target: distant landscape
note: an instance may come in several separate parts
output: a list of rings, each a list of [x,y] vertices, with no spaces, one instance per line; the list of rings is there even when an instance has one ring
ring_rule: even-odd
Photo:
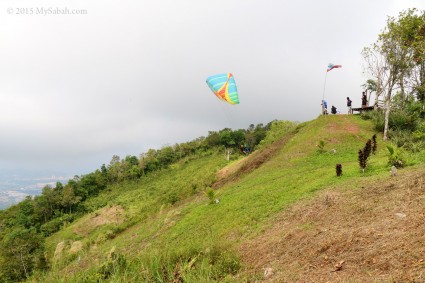
[[[49,174],[43,172],[34,174],[35,173],[24,172],[22,173],[12,172],[0,174],[0,209],[5,209],[23,200],[27,196],[32,196],[39,195],[41,192],[43,187],[47,185],[54,186],[58,182],[65,183],[71,178],[62,174],[49,175]]]

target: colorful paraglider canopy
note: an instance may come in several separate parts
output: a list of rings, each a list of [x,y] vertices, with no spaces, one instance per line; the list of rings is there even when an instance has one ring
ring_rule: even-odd
[[[235,81],[233,76],[230,72],[225,74],[220,74],[208,77],[206,81],[209,87],[218,98],[231,104],[239,104],[239,99]]]

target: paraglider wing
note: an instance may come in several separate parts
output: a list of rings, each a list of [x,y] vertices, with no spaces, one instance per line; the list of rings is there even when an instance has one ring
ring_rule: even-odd
[[[218,98],[231,104],[239,104],[239,99],[236,84],[233,76],[230,72],[225,74],[220,74],[208,77],[206,82],[209,87]]]

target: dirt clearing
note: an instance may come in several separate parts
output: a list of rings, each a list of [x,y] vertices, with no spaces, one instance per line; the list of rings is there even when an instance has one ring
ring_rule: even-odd
[[[112,206],[110,207],[106,207],[102,208],[95,212],[85,221],[84,221],[74,228],[74,232],[79,235],[86,236],[90,234],[96,227],[107,224],[118,224],[122,223],[125,219],[124,213],[124,209],[120,206]]]
[[[322,193],[313,200],[297,204],[282,214],[274,225],[259,236],[243,244],[240,249],[242,260],[246,266],[245,275],[254,278],[262,277],[262,282],[425,282],[425,170],[422,168],[415,171],[400,171],[397,177],[388,177],[388,181],[367,185],[362,188],[344,191],[342,187]],[[268,275],[264,279],[265,270]]]

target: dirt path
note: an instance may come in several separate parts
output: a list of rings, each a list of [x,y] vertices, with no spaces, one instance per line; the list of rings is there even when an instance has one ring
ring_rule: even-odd
[[[281,139],[275,142],[264,150],[257,151],[238,162],[230,167],[226,167],[219,171],[217,175],[218,179],[213,185],[213,188],[219,188],[223,186],[227,183],[234,181],[238,179],[242,176],[247,174],[253,171],[272,158],[294,135],[294,133],[290,133]]]

